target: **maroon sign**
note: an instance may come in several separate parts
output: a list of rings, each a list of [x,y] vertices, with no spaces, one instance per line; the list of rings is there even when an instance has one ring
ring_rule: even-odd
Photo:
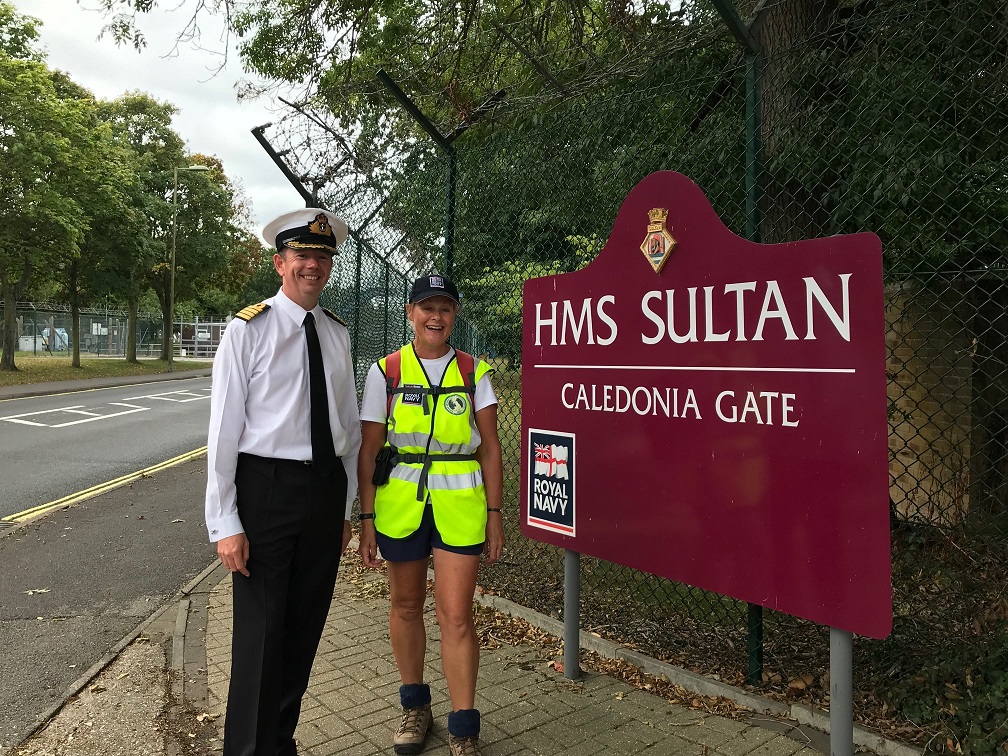
[[[524,288],[522,372],[522,531],[528,537],[877,639],[888,635],[892,627],[888,489],[888,465],[881,243],[868,233],[775,245],[752,244],[727,231],[699,188],[680,173],[660,172],[647,177],[626,197],[604,251],[582,271],[526,281]]]

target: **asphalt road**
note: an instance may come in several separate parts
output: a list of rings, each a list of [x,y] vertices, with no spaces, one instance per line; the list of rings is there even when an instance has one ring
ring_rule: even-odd
[[[205,445],[209,413],[210,377],[187,379],[11,399],[0,402],[0,482],[0,517],[11,515],[168,460]]]
[[[208,541],[203,520],[203,496],[206,478],[205,459],[199,459],[156,472],[150,476],[0,535],[0,692],[0,747],[8,747],[54,704],[62,700],[65,689],[217,557]]]
[[[66,688],[217,558],[203,525],[203,498],[207,477],[204,457],[154,472],[131,483],[9,530],[0,532],[0,752],[21,738],[53,705],[62,702]],[[208,415],[209,377],[200,377],[67,393],[78,384],[5,388],[0,394],[0,515],[51,501],[205,446]],[[27,398],[43,391],[65,392],[49,396]]]

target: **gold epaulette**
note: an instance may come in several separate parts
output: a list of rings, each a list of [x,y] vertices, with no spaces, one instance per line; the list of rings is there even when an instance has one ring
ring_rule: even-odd
[[[262,302],[245,307],[234,316],[245,321],[250,321],[257,316],[268,310],[271,306],[263,302]]]
[[[348,327],[345,321],[344,321],[338,316],[336,314],[325,308],[322,308],[323,312],[331,319],[339,323],[345,327]]]

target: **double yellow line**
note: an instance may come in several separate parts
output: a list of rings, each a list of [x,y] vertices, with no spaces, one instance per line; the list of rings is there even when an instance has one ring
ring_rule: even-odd
[[[150,467],[92,487],[51,502],[0,518],[0,522],[15,524],[20,524],[54,510],[64,508],[99,495],[163,469],[204,456],[208,447],[203,447]]]

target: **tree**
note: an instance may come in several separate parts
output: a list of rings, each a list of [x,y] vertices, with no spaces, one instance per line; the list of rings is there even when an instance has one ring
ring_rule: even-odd
[[[63,292],[71,306],[73,342],[71,365],[80,368],[80,307],[91,299],[108,293],[110,284],[107,273],[111,256],[121,253],[124,242],[128,245],[131,232],[127,202],[132,193],[136,175],[134,155],[128,147],[116,141],[111,125],[103,120],[101,111],[91,92],[73,82],[65,73],[55,72],[53,78],[56,94],[61,100],[74,102],[80,107],[83,129],[77,147],[79,158],[74,170],[67,172],[65,184],[81,206],[84,218],[83,235],[75,254],[65,255],[55,269],[60,276]]]
[[[0,0],[0,51],[10,58],[44,63],[44,55],[37,46],[39,38],[37,29],[40,23],[38,19],[18,13],[15,7],[5,0]]]
[[[186,164],[207,166],[210,170],[203,172],[178,171],[178,186],[172,209],[174,217],[174,272],[175,302],[195,298],[219,272],[228,268],[235,250],[237,229],[232,223],[235,213],[232,184],[223,171],[223,166],[217,158],[203,155],[192,155]],[[166,260],[155,265],[150,278],[151,285],[161,302],[166,334],[172,333],[168,306],[172,283],[171,253]],[[167,359],[168,337],[163,344],[163,356]]]
[[[130,183],[131,190],[124,215],[115,221],[120,225],[120,233],[116,235],[117,245],[105,271],[111,293],[123,299],[127,306],[127,360],[135,363],[137,318],[141,296],[150,286],[156,269],[165,269],[170,253],[173,176],[172,167],[185,164],[183,142],[170,123],[176,109],[172,104],[157,101],[146,93],[132,92],[113,101],[99,103],[100,114],[112,127],[116,143],[132,152],[136,180]],[[166,358],[166,339],[162,339],[162,358]]]
[[[26,290],[34,269],[51,267],[64,255],[75,255],[86,225],[86,216],[67,182],[68,176],[77,176],[85,163],[77,146],[83,141],[86,128],[80,105],[75,101],[58,99],[50,70],[40,63],[14,59],[0,52],[0,198],[0,288],[4,303],[3,355],[0,359],[0,370],[17,370],[14,357],[17,341],[15,322],[16,303]]]

